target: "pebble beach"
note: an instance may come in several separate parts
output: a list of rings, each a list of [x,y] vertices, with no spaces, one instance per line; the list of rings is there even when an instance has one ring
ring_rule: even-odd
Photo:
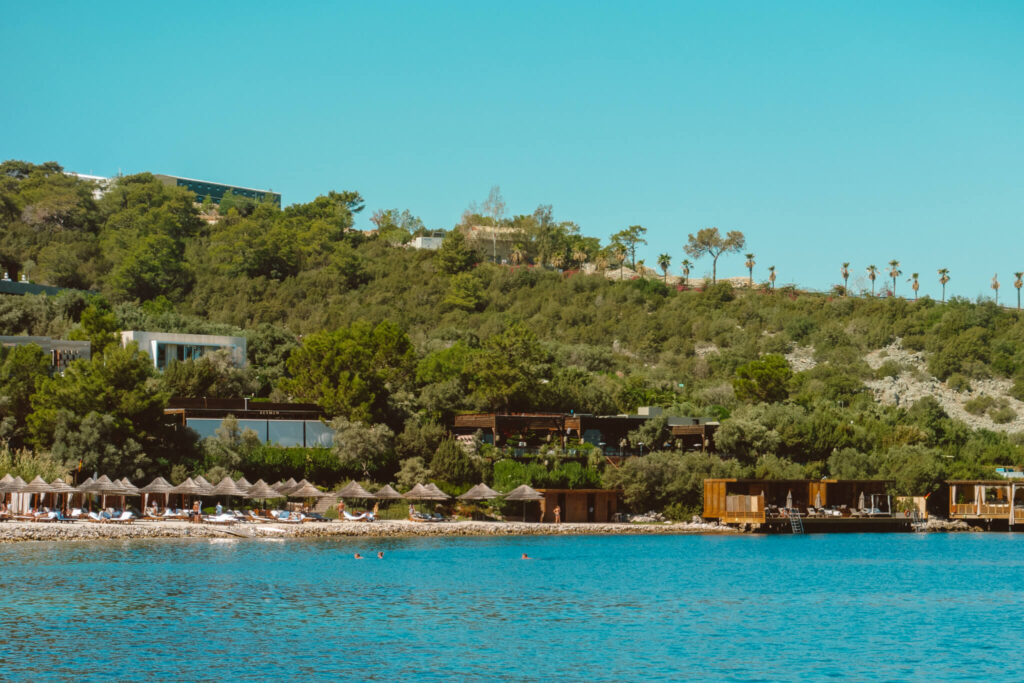
[[[277,524],[273,523],[220,525],[170,521],[138,521],[128,524],[81,522],[68,523],[0,522],[0,543],[35,541],[79,541],[175,538],[314,538],[337,537],[440,537],[503,536],[724,534],[737,534],[738,530],[725,526],[703,523],[669,523],[635,524],[625,523],[551,524],[467,521],[420,523],[403,520],[383,520],[370,523],[336,522],[292,524]]]

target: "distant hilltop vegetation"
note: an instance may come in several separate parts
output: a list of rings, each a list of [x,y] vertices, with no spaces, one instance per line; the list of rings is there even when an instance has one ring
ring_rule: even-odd
[[[145,363],[116,380],[152,393],[154,411],[172,396],[258,397],[316,403],[327,419],[380,428],[387,457],[364,456],[350,472],[386,482],[416,457],[426,468],[457,413],[472,411],[624,414],[646,405],[721,422],[711,460],[665,465],[659,472],[769,477],[885,477],[912,493],[934,489],[945,477],[987,476],[998,465],[1024,464],[1024,327],[1017,309],[954,298],[946,302],[864,293],[807,293],[774,281],[753,281],[754,254],[739,231],[702,230],[652,265],[636,257],[646,232],[640,225],[626,227],[605,245],[544,205],[531,214],[507,217],[498,191],[448,229],[429,229],[408,210],[377,211],[371,233],[352,229],[365,201],[354,191],[330,192],[308,203],[286,206],[226,192],[218,202],[147,173],[115,178],[97,195],[95,182],[64,173],[59,164],[0,163],[0,262],[7,279],[61,289],[21,293],[0,288],[0,334],[91,340],[93,356],[70,367],[112,366],[121,330],[244,336],[245,367],[194,357],[159,370]],[[8,442],[73,457],[149,463],[103,470],[127,476],[222,459],[226,470],[244,459],[237,443],[215,457],[195,445],[168,447],[155,432],[134,432],[131,445],[118,437],[109,456],[75,441],[72,426],[108,436],[121,428],[87,415],[120,410],[113,397],[102,410],[85,400],[76,408],[57,385],[76,373],[20,385],[1,381],[0,419]],[[629,505],[697,504],[689,498],[649,500],[630,487],[654,475],[638,463],[616,467],[611,475],[598,460],[586,465],[624,490]],[[743,256],[746,275],[717,279],[721,254]],[[645,442],[654,464],[665,446],[655,429]],[[5,351],[0,378],[15,376],[11,352]],[[713,280],[690,278],[698,264]],[[80,376],[82,391],[100,376]]]

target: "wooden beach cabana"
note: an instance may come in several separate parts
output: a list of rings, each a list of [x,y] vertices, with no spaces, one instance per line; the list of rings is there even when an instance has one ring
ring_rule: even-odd
[[[557,505],[561,510],[561,521],[581,523],[605,523],[613,521],[618,511],[618,499],[621,491],[609,489],[536,489],[545,497],[540,502],[540,521],[554,523],[554,509]]]
[[[1014,527],[1024,525],[1024,479],[953,480],[946,481],[949,488],[949,518],[973,522],[982,522],[990,525]]]
[[[704,499],[703,518],[727,524],[745,524],[762,531],[835,531],[902,530],[910,528],[910,516],[893,512],[890,482],[882,480],[792,479],[786,480],[740,479],[704,479]]]

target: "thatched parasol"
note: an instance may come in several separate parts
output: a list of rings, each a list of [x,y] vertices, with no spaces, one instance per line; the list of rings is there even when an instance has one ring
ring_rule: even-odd
[[[370,493],[357,482],[356,481],[352,481],[339,491],[334,494],[335,495],[342,498],[348,498],[367,499],[374,498],[374,495]]]
[[[403,495],[389,485],[385,485],[373,494],[373,497],[380,500],[390,500],[401,499]]]
[[[253,485],[244,477],[239,478],[235,483],[238,489],[246,493]]]
[[[239,488],[235,481],[226,475],[217,485],[213,487],[212,492],[215,495],[242,497],[246,496],[246,492]]]
[[[293,498],[319,498],[328,495],[318,489],[306,480],[301,481],[298,486],[298,487],[288,493],[288,497]]]
[[[524,484],[510,492],[504,497],[508,501],[523,501],[523,520],[525,523],[525,511],[527,502],[544,500],[544,496],[539,492]]]
[[[33,495],[48,493],[50,492],[50,486],[41,476],[37,475],[33,480],[22,489],[21,493],[27,493]],[[33,507],[31,503],[29,507]]]
[[[50,492],[57,493],[74,493],[76,489],[61,478],[57,478],[50,483],[49,488]]]
[[[15,479],[7,472],[0,480],[0,488],[9,483]]]
[[[23,493],[27,493],[34,494],[50,492],[50,486],[41,476],[37,476],[20,491]]]
[[[431,492],[418,482],[409,491],[402,495],[403,499],[416,500],[425,500],[429,499]]]
[[[285,496],[293,490],[298,487],[299,484],[292,478],[288,478],[290,480],[278,482],[270,487],[274,489]]]
[[[141,495],[141,490],[136,486],[126,477],[125,477],[118,481],[118,482],[126,492],[124,495],[138,496]]]
[[[450,496],[440,489],[433,483],[427,483],[424,488],[434,496],[428,499],[430,500],[447,500],[451,498]]]
[[[476,501],[491,500],[501,495],[483,483],[476,485],[458,497],[459,500]]]
[[[186,495],[199,495],[204,493],[203,488],[196,483],[190,476],[182,483],[172,488],[171,492],[174,493]]]
[[[509,501],[539,501],[544,499],[544,495],[539,492],[524,484],[505,495],[505,499]]]
[[[282,498],[282,494],[268,485],[261,479],[260,479],[250,488],[245,497],[252,499],[265,500],[269,499]]]
[[[61,478],[57,478],[50,483],[49,488],[50,492],[60,495],[61,494],[65,494],[68,496],[75,493],[76,489]],[[68,501],[65,499],[65,507],[68,507]]]
[[[214,486],[207,480],[201,475],[199,475],[193,479],[193,480],[196,485],[200,487],[204,495],[212,495],[213,493]]]
[[[162,477],[157,477],[147,485],[141,488],[140,491],[147,494],[154,493],[161,493],[165,494],[173,492],[174,487]]]

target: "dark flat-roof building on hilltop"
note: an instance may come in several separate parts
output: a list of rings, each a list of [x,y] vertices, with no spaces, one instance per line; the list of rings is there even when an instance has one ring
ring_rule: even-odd
[[[228,191],[234,195],[247,197],[258,202],[270,201],[278,207],[281,207],[281,195],[270,190],[259,189],[216,183],[209,181],[180,177],[163,174],[153,174],[156,178],[166,185],[183,187],[195,193],[198,202],[208,197],[215,203],[219,204]]]

